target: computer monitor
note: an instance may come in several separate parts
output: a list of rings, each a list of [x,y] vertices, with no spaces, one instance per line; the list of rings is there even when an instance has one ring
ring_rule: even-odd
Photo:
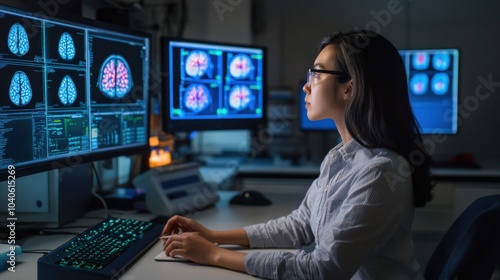
[[[162,64],[162,70],[166,75],[163,88],[163,127],[166,132],[173,133],[182,131],[233,129],[255,130],[266,125],[266,47],[209,42],[170,38],[164,37],[161,42]]]
[[[457,134],[458,130],[458,91],[459,69],[459,49],[416,49],[414,50],[401,50],[399,51],[403,60],[407,75],[410,104],[414,114],[420,126],[420,132],[423,134]],[[299,126],[302,131],[325,131],[336,130],[335,124],[330,120],[310,121],[307,117],[307,110],[305,109],[304,94],[299,99]],[[302,89],[306,81],[299,82],[299,91],[303,93]]]
[[[150,50],[150,33],[143,32],[75,17],[65,17],[49,18],[34,10],[4,5],[0,5],[0,56],[0,94],[0,181],[7,180],[8,168],[15,168],[16,177],[53,169],[62,168],[95,160],[145,152],[148,148],[149,131],[148,92]]]
[[[297,95],[299,96],[298,104],[299,106],[298,110],[299,114],[299,127],[301,131],[307,132],[320,131],[318,132],[337,131],[336,126],[332,119],[326,119],[313,121],[309,120],[307,114],[307,110],[305,107],[305,93],[303,90],[304,84],[305,86],[306,81],[300,81],[299,84],[298,91],[302,94]]]
[[[459,49],[416,49],[414,50],[400,50],[406,70],[408,82],[409,97],[413,112],[421,128],[421,134],[457,134],[458,130],[458,95],[459,73]]]

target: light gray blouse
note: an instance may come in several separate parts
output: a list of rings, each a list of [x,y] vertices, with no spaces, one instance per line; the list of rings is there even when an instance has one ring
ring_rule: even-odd
[[[329,152],[321,164],[319,177],[314,180],[300,206],[289,215],[265,223],[245,227],[251,248],[295,248],[315,242],[315,248],[312,252],[301,251],[296,254],[288,252],[249,252],[244,260],[248,274],[271,279],[423,279],[419,265],[414,256],[411,228],[413,217],[413,200],[411,174],[408,161],[388,149],[367,149],[353,139],[344,144],[339,144]]]

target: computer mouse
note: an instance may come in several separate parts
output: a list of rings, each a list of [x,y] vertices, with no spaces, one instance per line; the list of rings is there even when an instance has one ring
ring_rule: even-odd
[[[264,196],[261,192],[253,190],[245,190],[236,195],[230,200],[230,204],[237,205],[258,206],[270,205],[273,203],[268,198]]]

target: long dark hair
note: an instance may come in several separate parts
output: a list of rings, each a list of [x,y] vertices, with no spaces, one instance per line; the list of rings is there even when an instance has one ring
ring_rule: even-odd
[[[335,59],[340,71],[347,72],[347,76],[338,76],[339,82],[346,82],[352,79],[353,85],[352,96],[347,105],[345,116],[346,126],[351,136],[364,146],[368,148],[384,147],[394,151],[404,158],[409,162],[412,174],[414,201],[416,207],[424,206],[426,202],[432,199],[432,190],[434,183],[431,177],[430,166],[432,159],[423,144],[418,124],[413,114],[409,101],[407,81],[403,61],[397,49],[384,37],[374,32],[366,30],[354,30],[356,31],[334,33],[322,39],[320,46],[320,51],[328,45],[333,45],[337,50]]]

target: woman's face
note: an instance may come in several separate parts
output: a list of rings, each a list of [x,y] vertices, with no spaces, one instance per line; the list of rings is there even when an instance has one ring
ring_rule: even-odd
[[[341,123],[343,124],[343,117],[348,99],[350,95],[350,82],[339,83],[334,75],[326,73],[312,72],[310,79],[310,85],[306,84],[303,89],[306,93],[305,100],[308,118],[311,120],[319,120],[329,118],[334,120],[337,126]],[[333,45],[327,45],[318,55],[313,66],[314,69],[341,71],[336,64],[335,57],[337,50]]]

